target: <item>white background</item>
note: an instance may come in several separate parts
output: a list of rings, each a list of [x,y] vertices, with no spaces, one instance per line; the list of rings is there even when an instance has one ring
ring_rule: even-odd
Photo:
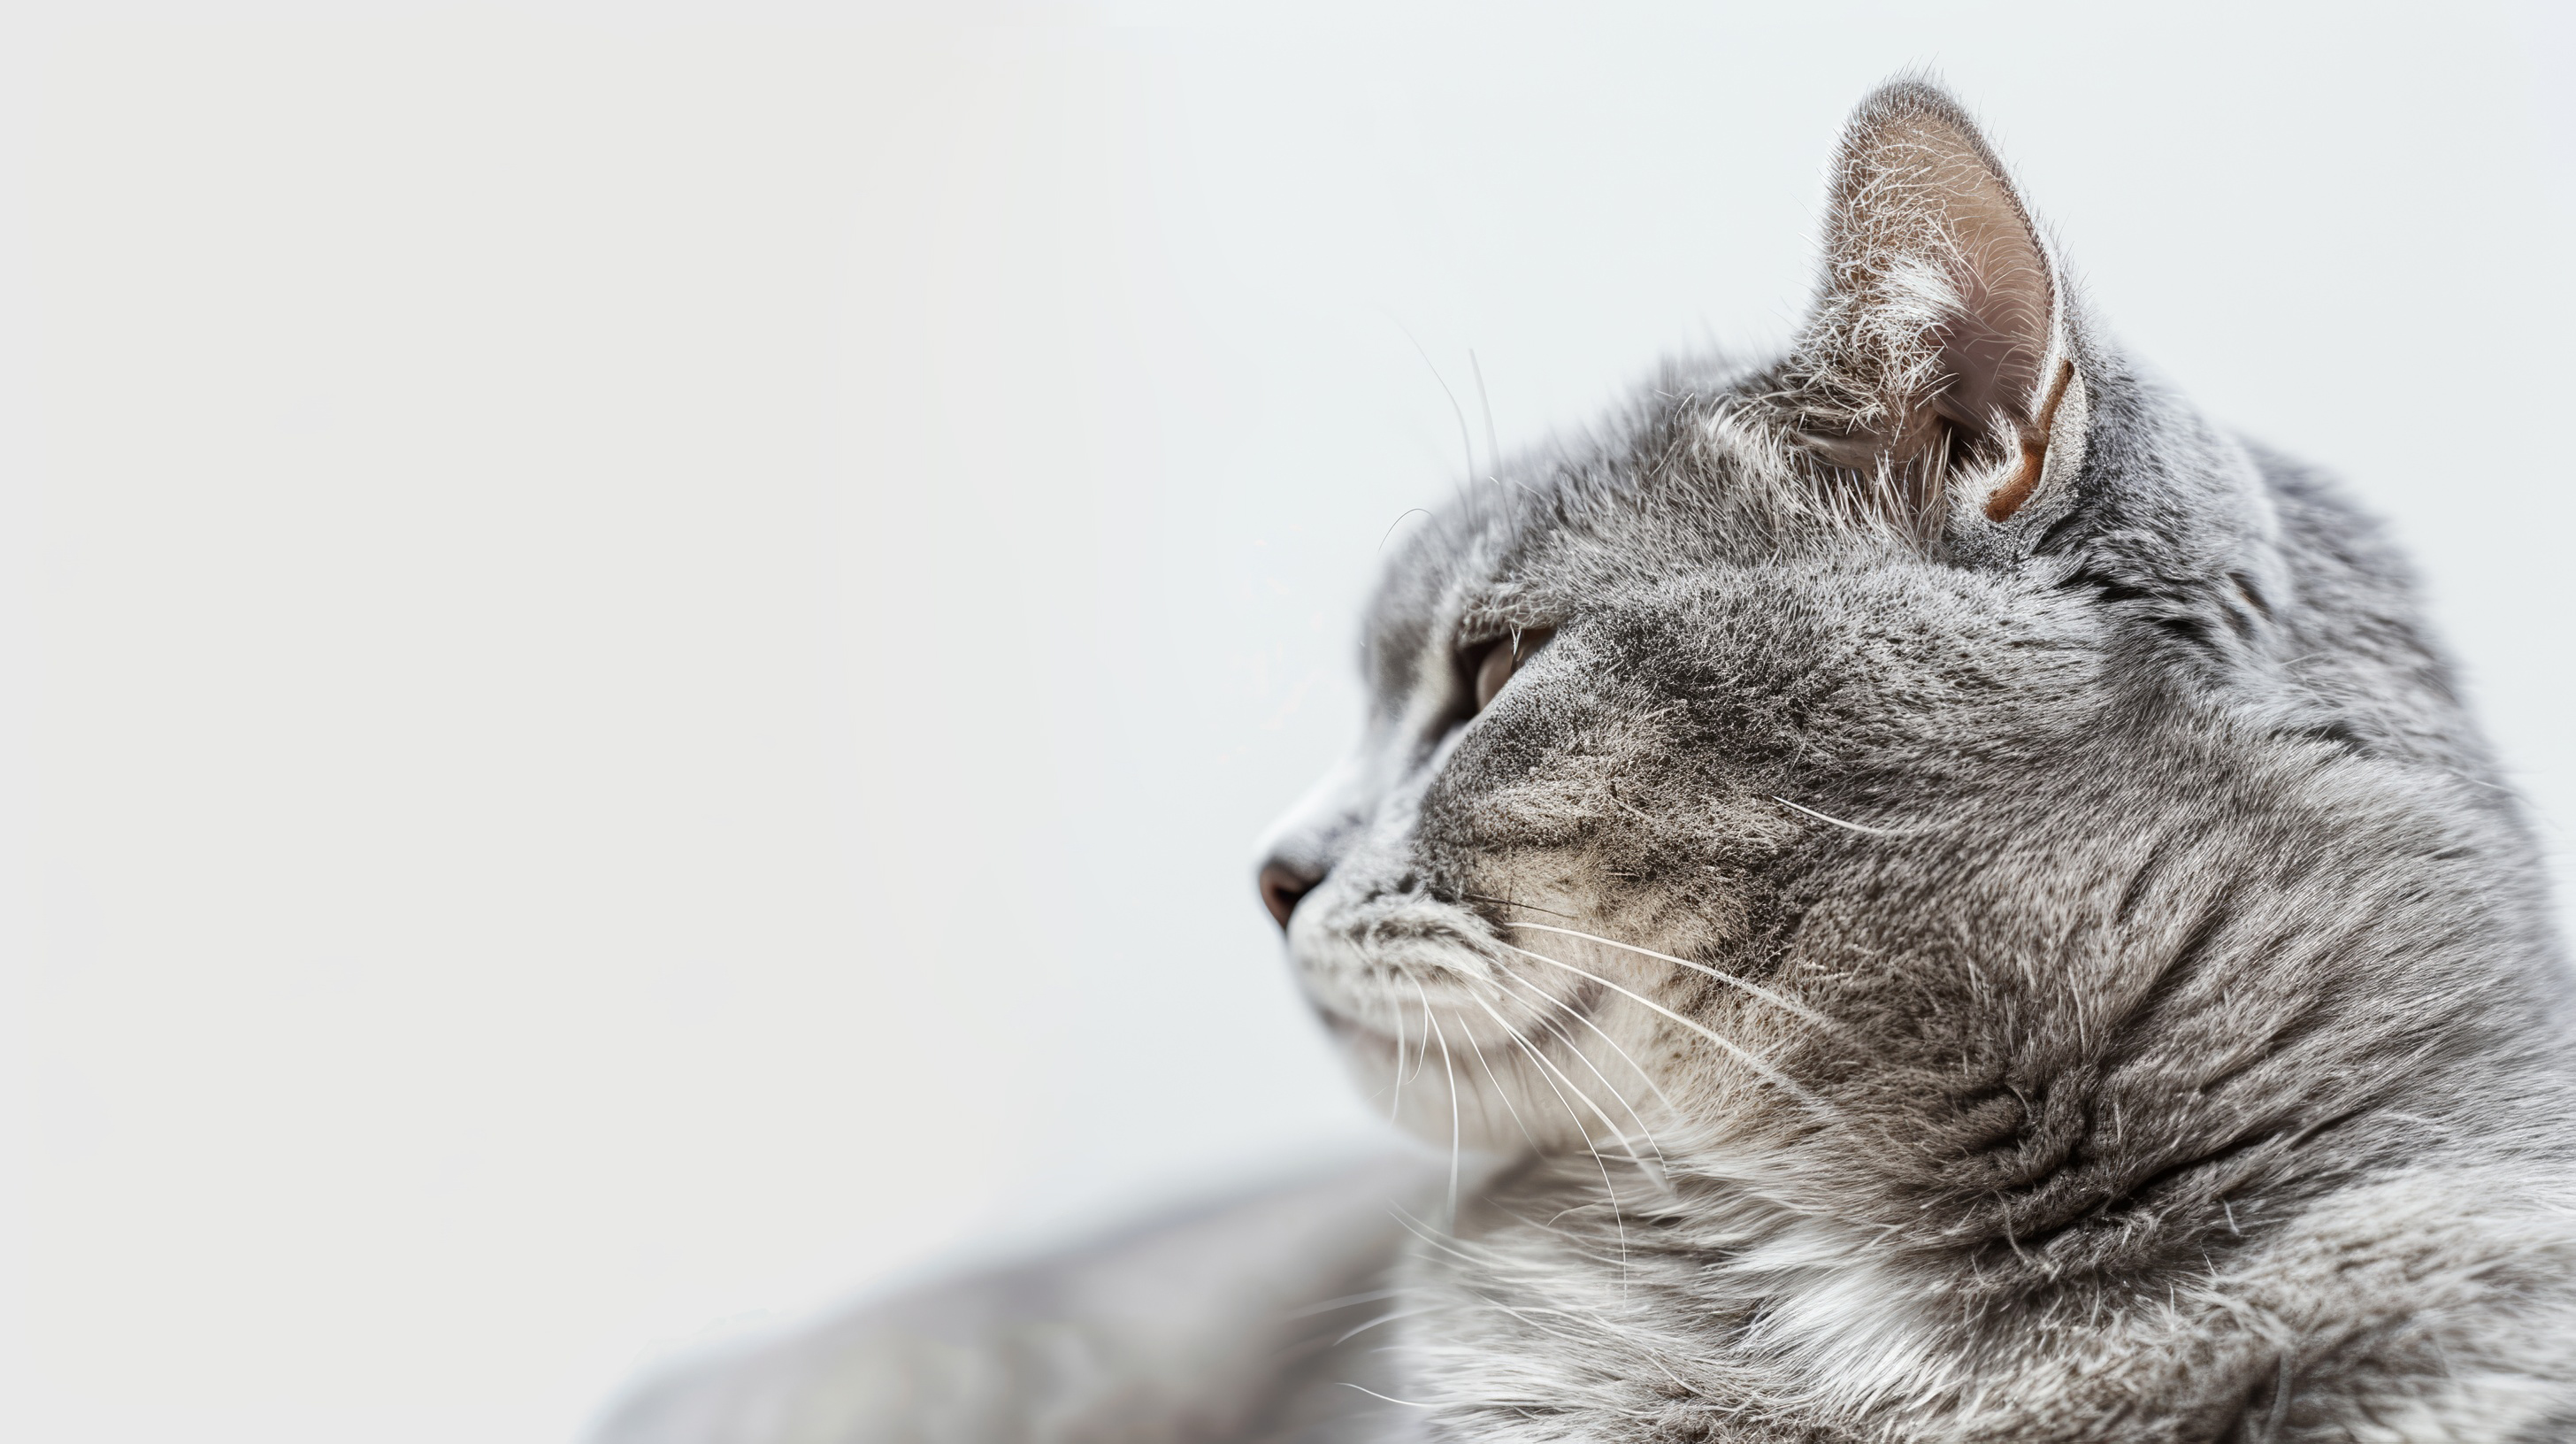
[[[0,1436],[47,1441],[561,1441],[646,1360],[896,1275],[1368,1140],[1368,1122],[1294,1005],[1248,882],[1249,842],[1353,724],[1352,615],[1384,536],[1485,449],[1478,372],[1504,445],[1585,419],[1674,348],[1775,342],[1803,303],[1821,168],[1842,112],[1879,78],[1929,63],[1987,118],[2115,328],[2221,417],[2340,469],[2413,547],[2499,744],[2561,851],[2576,814],[2566,537],[2576,517],[2569,95],[2576,73],[2564,20],[2520,7],[1778,6],[1647,9],[854,11],[780,6],[18,7],[0,36]]]

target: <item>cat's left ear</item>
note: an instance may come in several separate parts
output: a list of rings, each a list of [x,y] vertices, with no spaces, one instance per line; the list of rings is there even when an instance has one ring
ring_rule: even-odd
[[[1788,394],[1800,443],[1833,466],[1860,475],[1922,525],[1933,528],[1955,508],[1973,508],[1991,522],[2006,522],[2039,497],[2061,492],[2081,466],[2088,406],[2071,330],[2066,286],[2046,241],[1972,121],[1951,98],[1927,84],[1905,81],[1885,86],[1862,104],[1846,128],[1835,166],[1821,295],[1794,354],[1795,383]]]

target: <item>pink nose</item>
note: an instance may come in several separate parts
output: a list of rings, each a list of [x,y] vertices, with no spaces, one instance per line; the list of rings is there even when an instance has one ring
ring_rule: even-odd
[[[1319,877],[1274,860],[1260,868],[1257,884],[1263,903],[1283,931],[1287,928],[1297,903],[1321,881]]]

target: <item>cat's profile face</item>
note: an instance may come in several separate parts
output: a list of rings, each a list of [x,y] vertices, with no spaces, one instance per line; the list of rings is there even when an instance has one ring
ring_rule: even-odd
[[[1469,500],[1409,548],[1380,594],[1368,641],[1377,703],[1361,749],[1286,827],[1289,864],[1323,873],[1289,917],[1289,946],[1305,987],[1370,1091],[1415,1130],[1447,1141],[1454,1076],[1463,1142],[1488,1148],[1565,1147],[1635,1132],[1660,1104],[1720,1120],[1743,1072],[1709,1056],[1702,1027],[1758,1059],[1808,1025],[1772,978],[1822,851],[1934,829],[1963,798],[1956,773],[1973,758],[1985,784],[2008,774],[2033,791],[2059,790],[2047,774],[2081,755],[2067,737],[2098,720],[2107,634],[2087,600],[2036,576],[1938,562],[1883,527],[1823,530],[1782,554],[1711,544],[1689,491],[1668,498],[1626,496],[1618,508],[1574,518],[1505,490]],[[1712,467],[1702,486],[1739,480]]]
[[[2103,1071],[2104,1019],[2153,988],[2155,959],[2192,938],[2203,877],[2271,863],[2220,844],[2163,877],[2155,838],[2222,793],[2246,816],[2386,804],[2410,760],[2476,767],[2445,751],[2450,701],[2429,654],[2296,580],[2275,508],[2247,455],[2134,376],[2093,335],[2047,245],[1971,124],[1936,92],[1896,85],[1862,107],[1842,145],[1817,310],[1791,357],[1768,368],[1669,373],[1607,438],[1540,453],[1463,493],[1411,539],[1382,580],[1365,636],[1373,706],[1360,747],[1274,830],[1263,886],[1302,986],[1380,1107],[1439,1142],[1553,1152],[1682,1131],[1710,1145],[1876,1115],[1911,1146],[1991,1149],[1997,1108],[2031,1109],[2031,1068]]]

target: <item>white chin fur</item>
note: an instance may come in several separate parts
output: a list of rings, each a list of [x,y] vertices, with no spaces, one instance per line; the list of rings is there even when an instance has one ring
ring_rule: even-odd
[[[1300,980],[1332,1031],[1363,1097],[1406,1131],[1436,1146],[1505,1154],[1646,1148],[1656,1084],[1624,1056],[1652,1056],[1632,1032],[1640,1009],[1602,1009],[1605,992],[1496,962],[1445,936],[1474,937],[1483,924],[1442,904],[1419,898],[1348,903],[1328,883],[1295,914],[1289,938]]]

